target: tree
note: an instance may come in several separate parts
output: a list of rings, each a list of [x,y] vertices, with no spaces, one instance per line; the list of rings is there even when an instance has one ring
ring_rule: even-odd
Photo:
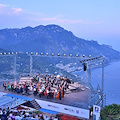
[[[118,117],[118,116],[120,113],[120,105],[114,104],[106,106],[102,109],[101,110],[101,119],[104,120],[113,120]]]

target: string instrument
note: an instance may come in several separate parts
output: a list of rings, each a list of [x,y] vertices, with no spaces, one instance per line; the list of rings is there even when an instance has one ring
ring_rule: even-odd
[[[61,96],[63,99],[63,91],[61,89]]]
[[[56,99],[59,99],[59,92],[57,92]]]
[[[64,78],[63,80],[66,81],[68,79]]]

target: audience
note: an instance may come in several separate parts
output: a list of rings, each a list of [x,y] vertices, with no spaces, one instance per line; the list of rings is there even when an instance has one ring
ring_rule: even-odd
[[[24,111],[20,111],[12,112],[14,111],[7,109],[9,108],[5,109],[1,109],[0,107],[0,120],[58,120],[58,119],[55,115],[55,117],[45,115],[47,114],[43,114],[35,113],[37,114],[33,113],[29,113]]]

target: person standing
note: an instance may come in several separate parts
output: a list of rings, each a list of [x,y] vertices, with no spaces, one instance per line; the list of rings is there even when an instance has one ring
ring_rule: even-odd
[[[59,90],[59,100],[61,100],[61,90]]]

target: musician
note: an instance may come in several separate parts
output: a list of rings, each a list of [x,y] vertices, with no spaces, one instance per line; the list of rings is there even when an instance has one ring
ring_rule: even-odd
[[[39,96],[40,98],[42,95],[42,90],[39,86],[39,92],[38,90]]]
[[[6,90],[7,86],[5,82],[3,84],[4,89]]]
[[[61,90],[59,90],[59,100],[61,100]]]
[[[64,98],[65,91],[64,90],[64,86],[62,89],[63,96]]]
[[[36,85],[33,86],[33,92],[34,90],[33,94],[36,95],[37,95],[38,92],[37,89]]]
[[[56,96],[58,91],[57,90],[56,88],[55,90],[54,99]]]
[[[29,91],[28,86],[29,88],[28,82],[25,87],[25,91],[27,95],[28,93],[28,89]]]

